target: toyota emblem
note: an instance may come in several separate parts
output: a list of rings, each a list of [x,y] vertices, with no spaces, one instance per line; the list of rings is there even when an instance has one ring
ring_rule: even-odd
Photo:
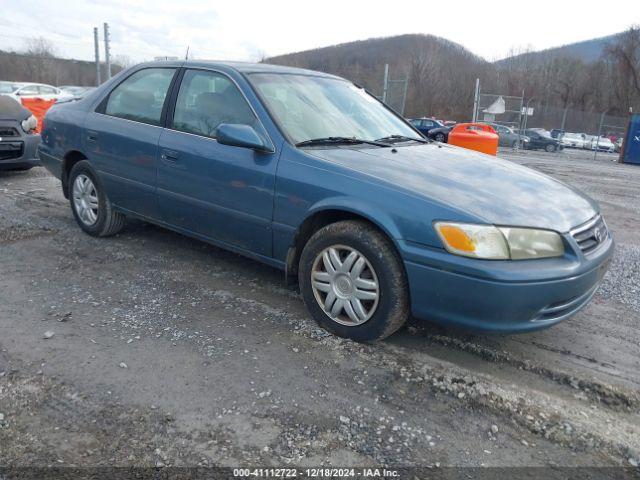
[[[595,238],[598,243],[601,243],[604,237],[603,232],[601,228],[597,228],[594,233]]]

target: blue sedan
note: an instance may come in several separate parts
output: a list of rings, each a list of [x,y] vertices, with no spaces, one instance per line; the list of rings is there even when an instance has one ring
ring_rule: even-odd
[[[87,234],[100,237],[118,234],[128,217],[140,218],[283,269],[289,282],[297,282],[309,312],[320,325],[338,335],[361,341],[381,340],[401,327],[411,315],[434,322],[496,332],[525,332],[548,327],[574,314],[589,302],[605,272],[614,244],[597,204],[582,193],[544,175],[498,158],[426,140],[408,123],[363,89],[341,78],[317,72],[270,65],[187,61],[142,64],[122,72],[79,101],[54,106],[47,114],[39,154],[44,165],[60,181],[77,223]]]

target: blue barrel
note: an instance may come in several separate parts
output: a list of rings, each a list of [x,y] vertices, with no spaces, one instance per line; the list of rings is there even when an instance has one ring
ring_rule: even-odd
[[[625,141],[625,148],[623,154],[623,162],[625,163],[640,164],[640,114],[635,114],[631,116],[627,137]]]

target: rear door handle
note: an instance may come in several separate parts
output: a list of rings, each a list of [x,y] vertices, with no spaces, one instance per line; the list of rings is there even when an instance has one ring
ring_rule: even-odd
[[[87,134],[87,141],[92,142],[97,142],[98,138],[98,132],[94,131],[88,131]]]

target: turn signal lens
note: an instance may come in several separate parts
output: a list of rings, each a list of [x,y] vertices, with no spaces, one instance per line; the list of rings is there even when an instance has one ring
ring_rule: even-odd
[[[496,227],[489,225],[481,225],[441,222],[437,222],[434,226],[446,249],[450,252],[459,255],[475,258],[500,260],[501,259],[509,259],[509,249],[504,236]]]
[[[476,248],[472,238],[463,231],[460,227],[452,225],[441,225],[439,230],[449,246],[457,250],[469,252],[474,252]]]

